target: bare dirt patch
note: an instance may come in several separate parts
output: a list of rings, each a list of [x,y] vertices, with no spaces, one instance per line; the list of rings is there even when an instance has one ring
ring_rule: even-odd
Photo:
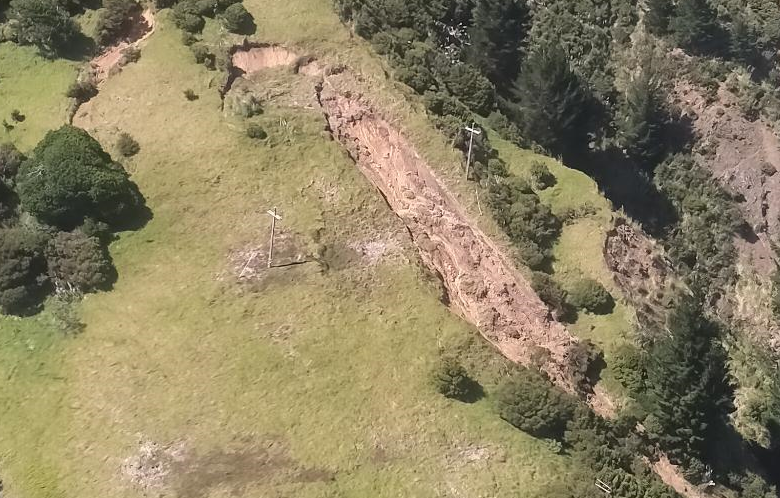
[[[425,265],[440,276],[449,293],[450,306],[466,319],[476,325],[487,340],[494,344],[510,360],[528,365],[532,364],[532,351],[543,348],[550,354],[542,367],[554,382],[572,392],[582,392],[584,387],[572,372],[570,361],[576,354],[577,340],[559,323],[553,320],[547,308],[505,255],[467,216],[462,208],[402,134],[393,126],[377,114],[365,99],[351,94],[349,89],[355,87],[353,79],[344,73],[326,79],[318,88],[320,101],[334,137],[347,149],[362,171],[381,192],[394,212],[404,221]]]
[[[299,58],[298,54],[281,46],[275,45],[245,45],[235,49],[231,59],[233,66],[246,74],[251,74],[264,69],[282,66],[292,66]]]
[[[730,191],[738,195],[741,211],[757,236],[754,240],[736,239],[741,261],[748,263],[760,272],[767,273],[775,267],[769,237],[777,238],[780,232],[780,141],[769,124],[759,119],[751,121],[744,116],[738,107],[735,96],[722,87],[718,91],[717,101],[711,103],[701,92],[686,83],[678,83],[675,87],[675,100],[688,115],[694,118],[693,126],[701,145],[698,150],[701,165],[709,168],[715,178]]]
[[[179,443],[164,446],[150,441],[142,441],[139,445],[138,452],[125,460],[121,469],[122,476],[136,487],[147,493],[157,493],[161,496],[167,491],[173,491],[175,496],[190,498],[202,498],[208,496],[215,488],[229,489],[232,495],[239,495],[248,487],[255,484],[272,485],[326,481],[334,480],[335,474],[331,471],[303,466],[291,458],[285,445],[275,438],[262,441],[245,440],[235,447],[215,449],[199,455]]]
[[[147,9],[132,19],[132,27],[124,38],[114,45],[108,48],[90,62],[91,71],[94,77],[94,81],[99,84],[107,80],[110,75],[124,64],[126,51],[131,48],[136,48],[154,32],[155,24],[155,17],[151,10]]]

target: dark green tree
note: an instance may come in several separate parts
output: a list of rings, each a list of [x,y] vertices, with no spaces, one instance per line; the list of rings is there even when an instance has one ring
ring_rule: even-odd
[[[748,24],[740,15],[733,20],[729,34],[729,53],[731,57],[744,64],[754,64],[757,55],[756,48],[758,45],[756,38],[753,34]]]
[[[66,230],[78,226],[87,217],[114,226],[123,225],[133,221],[143,208],[143,199],[134,183],[130,181],[127,174],[86,131],[66,124],[57,130],[49,132],[33,151],[32,156],[23,163],[17,176],[18,192],[22,208],[36,217],[39,221]]]
[[[241,34],[248,34],[252,31],[253,25],[253,19],[251,15],[241,3],[234,3],[227,7],[221,17],[223,24],[228,31]]]
[[[525,0],[478,0],[473,11],[472,25],[469,33],[471,44],[467,52],[467,59],[500,88],[507,88],[516,77],[519,71],[521,48],[529,21],[529,10]]]
[[[671,0],[647,0],[647,10],[644,19],[646,25],[651,33],[658,35],[663,35],[668,33],[670,18],[674,11],[674,6]]]
[[[706,0],[680,0],[677,4],[673,15],[670,21],[670,28],[675,40],[681,48],[700,54],[712,52],[719,48],[723,38],[716,16],[715,12]]]
[[[43,247],[45,242],[40,236],[28,232],[21,228],[0,229],[0,312],[7,314],[26,314],[34,310],[40,303],[45,295],[47,285],[46,274],[46,262],[43,256]]]
[[[620,143],[628,155],[647,170],[652,170],[664,154],[664,146],[662,134],[666,116],[663,107],[664,100],[660,93],[660,89],[652,76],[643,71],[629,82],[616,119]]]
[[[453,356],[443,356],[434,367],[432,374],[432,380],[434,388],[441,394],[449,398],[460,400],[467,400],[473,395],[476,389],[477,385],[468,375],[466,371],[460,363]]]
[[[116,274],[115,270],[98,238],[90,237],[79,231],[57,233],[49,242],[45,252],[48,265],[49,274],[53,283],[60,288],[82,292],[88,292],[106,288],[115,280]]]
[[[519,369],[516,373],[502,381],[495,392],[498,413],[500,417],[519,429],[535,437],[555,439],[562,439],[566,424],[573,416],[575,404],[571,398],[555,388],[545,379],[538,374],[526,369]]]
[[[16,41],[20,44],[37,46],[43,55],[51,57],[62,51],[75,39],[79,32],[78,26],[71,18],[65,7],[58,0],[11,0],[8,17],[14,24],[14,30]]]
[[[725,355],[719,340],[719,328],[705,318],[700,304],[689,298],[684,298],[669,317],[667,335],[656,340],[651,349],[647,363],[647,375],[645,383],[651,406],[652,423],[648,422],[648,432],[673,459],[683,463],[703,457],[706,440],[718,418],[725,401]]]
[[[514,117],[525,135],[543,146],[558,153],[579,149],[584,145],[586,134],[586,119],[590,102],[578,76],[572,71],[565,53],[559,44],[554,44],[540,48],[530,54],[524,63],[512,90]]]
[[[2,143],[0,146],[0,180],[9,184],[13,184],[16,175],[24,157],[12,143]]]

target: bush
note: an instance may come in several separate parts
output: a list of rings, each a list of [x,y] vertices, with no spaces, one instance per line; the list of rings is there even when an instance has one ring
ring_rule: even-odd
[[[141,50],[134,46],[129,46],[122,50],[122,64],[134,63],[139,61],[141,57]]]
[[[534,188],[538,190],[543,190],[556,184],[555,178],[544,163],[536,161],[533,161],[529,170],[529,177]]]
[[[183,30],[182,35],[182,43],[186,46],[191,46],[195,43],[196,43],[198,39],[197,36],[192,33]]]
[[[191,89],[186,89],[183,93],[185,97],[188,101],[194,101],[199,99],[199,96]]]
[[[80,103],[87,102],[98,94],[98,90],[94,81],[90,79],[79,79],[70,85],[66,92],[67,97],[75,99]]]
[[[23,122],[26,118],[26,116],[21,113],[18,109],[14,109],[13,111],[12,109],[10,116],[12,120],[13,121],[19,123]]]
[[[12,182],[16,175],[24,157],[16,148],[12,143],[2,143],[0,146],[0,180],[3,180],[7,182]]]
[[[42,222],[66,230],[79,225],[88,217],[113,225],[124,224],[143,211],[143,199],[134,183],[130,181],[127,174],[86,131],[66,124],[57,130],[51,131],[36,146],[30,158],[23,162],[17,177],[19,199],[23,208]]]
[[[607,290],[596,280],[587,278],[577,281],[570,290],[568,298],[569,303],[578,309],[597,314],[606,314],[611,312],[614,307],[614,300]]]
[[[547,254],[535,242],[525,238],[517,238],[512,241],[514,246],[521,261],[529,268],[533,270],[539,270],[544,267],[547,260]]]
[[[44,241],[40,236],[28,232],[20,228],[0,229],[0,313],[21,315],[26,314],[35,309],[41,302],[44,296],[47,284],[46,275],[46,263],[42,252]]]
[[[222,20],[223,24],[227,30],[233,33],[248,34],[251,32],[253,25],[253,19],[251,15],[241,3],[234,3],[226,8],[222,16]]]
[[[448,398],[460,400],[468,400],[474,393],[474,386],[475,382],[469,378],[467,372],[457,360],[450,356],[443,356],[435,366],[432,372],[432,380],[434,388],[441,394]]]
[[[132,136],[125,132],[120,133],[116,143],[117,149],[122,156],[126,157],[130,157],[136,155],[140,150],[140,146],[136,140]]]
[[[568,421],[572,418],[575,404],[567,395],[557,390],[545,379],[538,374],[526,369],[520,369],[512,376],[502,381],[496,390],[497,409],[500,417],[519,429],[535,437],[561,440]]]
[[[105,288],[114,281],[116,273],[112,264],[98,239],[90,237],[78,231],[72,232],[59,232],[50,240],[45,253],[50,277],[57,288],[70,291],[87,292]]]
[[[199,43],[195,43],[190,46],[190,49],[195,59],[196,63],[201,64],[207,63],[210,59],[212,68],[214,64],[214,55],[210,53],[209,49],[205,44]]]
[[[267,138],[267,134],[263,128],[259,125],[255,123],[251,123],[247,126],[246,133],[249,138],[262,140]]]
[[[559,316],[565,314],[567,307],[566,299],[567,293],[550,275],[539,271],[534,271],[531,278],[531,285],[534,290],[542,301],[546,304]]]

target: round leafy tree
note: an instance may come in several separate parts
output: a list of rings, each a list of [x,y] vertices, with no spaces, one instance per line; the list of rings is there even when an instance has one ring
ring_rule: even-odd
[[[16,148],[13,144],[8,143],[0,144],[0,180],[10,183],[12,183],[22,162],[24,157]]]
[[[539,375],[527,369],[520,369],[512,376],[504,380],[498,387],[496,393],[497,407],[500,417],[519,429],[535,437],[555,439],[561,439],[567,422],[573,416],[574,404],[563,393],[555,389],[552,385]]]
[[[18,43],[37,46],[44,55],[52,56],[66,48],[75,39],[79,32],[77,24],[73,21],[65,7],[56,0],[11,0],[8,17],[12,22],[14,34]]]
[[[49,273],[55,285],[66,289],[87,292],[99,289],[105,289],[115,279],[116,273],[111,262],[98,239],[94,237],[90,237],[79,231],[72,232],[59,232],[50,241],[46,249],[46,258],[48,262]]]
[[[114,226],[130,222],[143,208],[143,199],[134,183],[130,181],[127,174],[86,131],[66,124],[58,130],[49,132],[34,150],[32,156],[23,163],[17,176],[19,198],[22,208],[36,217],[39,221],[66,230],[76,227],[87,217]]]
[[[222,20],[225,27],[228,31],[235,33],[246,34],[251,31],[253,23],[253,19],[251,15],[241,3],[235,3],[228,6],[222,15]]]
[[[44,241],[40,236],[28,232],[20,228],[10,228],[0,230],[0,311],[5,314],[26,314],[38,306],[44,297],[47,284],[45,275],[46,265],[42,249]]]

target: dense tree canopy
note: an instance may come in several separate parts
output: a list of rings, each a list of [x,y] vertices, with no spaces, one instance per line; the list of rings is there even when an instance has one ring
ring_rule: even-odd
[[[67,125],[57,130],[49,132],[34,150],[30,158],[23,163],[17,176],[18,190],[22,208],[43,222],[64,229],[70,229],[82,223],[87,217],[113,225],[129,223],[143,205],[143,200],[135,184],[130,181],[127,174],[86,131]]]
[[[29,232],[22,228],[5,228],[0,230],[0,312],[7,314],[20,314],[25,313],[39,304],[44,295],[47,283],[46,276],[46,264],[43,254],[44,238]]]
[[[469,32],[471,45],[468,50],[469,61],[498,86],[505,87],[514,80],[519,70],[521,45],[530,21],[529,10],[524,0],[478,0],[473,11],[472,25]]]
[[[21,44],[35,45],[44,55],[51,56],[61,52],[75,39],[79,32],[78,27],[64,6],[57,0],[11,0],[8,17],[13,23],[13,29],[16,41]]]

